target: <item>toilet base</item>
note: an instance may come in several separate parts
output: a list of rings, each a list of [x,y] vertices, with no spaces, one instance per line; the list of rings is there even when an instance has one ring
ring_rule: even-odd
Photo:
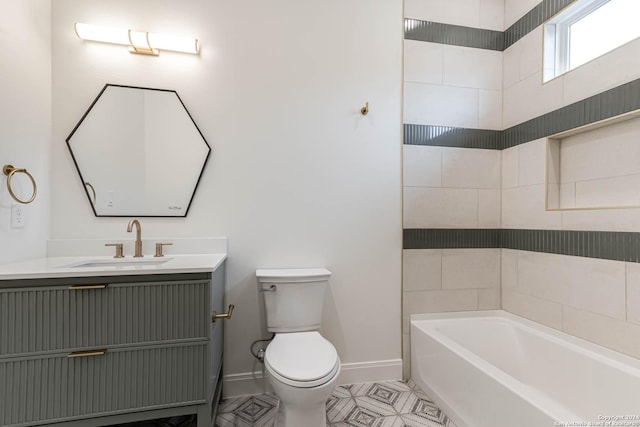
[[[327,424],[326,407],[326,403],[312,407],[297,407],[290,405],[283,404],[283,400],[280,403],[275,420],[274,427],[299,427],[303,426],[307,427],[325,427]]]
[[[337,374],[328,382],[317,387],[305,388],[299,388],[286,384],[282,383],[269,374],[267,369],[267,378],[276,395],[280,400],[275,422],[275,427],[324,427],[327,425],[326,408],[326,402],[337,386],[338,375]]]

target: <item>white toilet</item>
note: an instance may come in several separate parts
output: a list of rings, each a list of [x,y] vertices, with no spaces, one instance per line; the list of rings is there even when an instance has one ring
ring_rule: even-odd
[[[278,414],[276,420],[276,427],[324,427],[326,423],[326,414],[325,403],[335,389],[340,368],[340,361],[334,346],[319,334],[324,296],[331,272],[323,268],[315,269],[260,269],[255,272],[260,285],[260,290],[264,295],[267,329],[276,335],[267,347],[264,360],[269,383],[280,400]]]

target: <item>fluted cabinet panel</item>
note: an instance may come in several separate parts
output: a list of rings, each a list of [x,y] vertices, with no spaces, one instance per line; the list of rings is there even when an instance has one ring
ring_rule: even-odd
[[[40,287],[0,290],[0,357],[30,353],[130,344],[147,343],[179,339],[204,338],[208,336],[208,305],[210,280],[183,282],[153,282],[110,284],[104,289],[73,290],[66,287]]]
[[[207,402],[207,389],[206,360],[208,352],[208,342],[186,345],[168,345],[109,350],[103,355],[90,357],[68,358],[66,353],[40,357],[29,357],[0,360],[0,401],[3,409],[0,413],[0,426],[24,426],[128,412],[171,405],[200,404]]]

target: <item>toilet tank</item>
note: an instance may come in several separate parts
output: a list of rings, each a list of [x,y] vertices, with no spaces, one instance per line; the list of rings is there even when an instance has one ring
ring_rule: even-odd
[[[255,271],[259,284],[259,288],[264,297],[267,326],[268,331],[276,333],[287,332],[295,332],[315,330],[320,329],[324,297],[331,272],[323,268],[310,268],[306,269],[260,269]]]

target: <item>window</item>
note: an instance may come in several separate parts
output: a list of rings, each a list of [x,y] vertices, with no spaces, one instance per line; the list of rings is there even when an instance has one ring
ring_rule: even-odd
[[[544,69],[544,81],[547,81],[598,57],[640,36],[640,26],[637,21],[640,14],[640,0],[578,0],[570,6],[552,18],[545,24]]]

